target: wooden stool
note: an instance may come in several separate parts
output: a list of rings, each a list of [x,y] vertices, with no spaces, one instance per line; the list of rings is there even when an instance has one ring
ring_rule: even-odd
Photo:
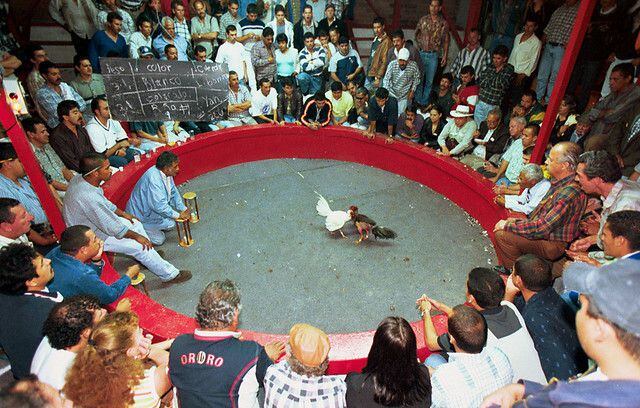
[[[139,285],[141,284],[142,288],[142,292],[147,296],[150,297],[146,283],[146,277],[144,273],[140,272],[131,280],[131,285],[138,288],[138,290],[140,290]]]

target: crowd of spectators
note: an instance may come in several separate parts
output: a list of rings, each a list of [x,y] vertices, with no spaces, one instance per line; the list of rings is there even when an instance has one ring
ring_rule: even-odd
[[[57,407],[259,406],[270,407],[467,407],[572,405],[607,407],[635,406],[640,392],[640,326],[637,291],[640,283],[640,88],[637,83],[640,48],[637,8],[618,0],[598,1],[556,118],[544,116],[580,4],[578,0],[493,0],[488,30],[471,29],[464,45],[454,56],[449,24],[442,14],[442,0],[430,0],[409,41],[402,30],[388,32],[384,18],[372,19],[373,39],[368,57],[361,59],[347,25],[355,0],[173,1],[166,15],[159,0],[51,0],[49,14],[69,32],[77,55],[72,60],[76,78],[67,83],[42,46],[33,43],[18,51],[4,34],[0,74],[7,78],[18,73],[30,98],[31,115],[20,122],[68,228],[56,237],[12,143],[0,143],[0,343],[17,381],[0,392],[0,406]],[[192,277],[163,258],[164,231],[190,216],[172,179],[179,172],[179,157],[166,150],[137,182],[124,211],[107,199],[100,186],[113,172],[158,147],[186,141],[192,134],[257,124],[296,125],[320,132],[324,126],[351,127],[370,139],[381,133],[388,142],[403,141],[458,161],[492,185],[495,203],[510,214],[495,224],[493,235],[500,266],[468,270],[464,302],[451,307],[426,294],[415,300],[423,329],[415,331],[403,317],[387,317],[377,327],[364,369],[344,376],[327,375],[331,343],[322,329],[301,322],[291,328],[287,342],[258,343],[240,338],[240,290],[230,279],[211,282],[200,295],[196,309],[197,330],[153,345],[123,294],[141,272],[137,263],[109,285],[102,280],[104,251],[129,255],[167,284],[178,284]],[[223,120],[120,122],[112,119],[99,61],[103,56],[228,64],[228,110]],[[544,121],[553,121],[547,145],[540,148],[538,141]],[[436,330],[433,313],[446,315],[446,333]],[[529,162],[536,146],[544,152],[544,165]],[[425,362],[418,361],[418,343],[431,351]],[[111,314],[103,308],[120,300]]]

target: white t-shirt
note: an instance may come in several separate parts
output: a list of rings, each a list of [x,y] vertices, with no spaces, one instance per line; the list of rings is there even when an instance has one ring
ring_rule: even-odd
[[[239,42],[236,41],[232,44],[228,42],[223,43],[218,50],[215,61],[217,63],[224,63],[228,64],[228,70],[237,72],[239,80],[244,79],[244,67],[243,63],[246,59],[244,46]]]
[[[65,386],[65,378],[68,370],[72,365],[77,354],[66,350],[54,349],[50,344],[48,337],[44,337],[36,351],[32,361],[30,370],[32,374],[37,375],[39,380],[51,386],[60,391]]]
[[[87,132],[94,150],[99,153],[103,153],[107,150],[115,145],[119,140],[127,140],[128,136],[120,124],[120,123],[112,119],[108,119],[106,128],[95,116],[86,124],[85,128]]]
[[[269,94],[266,96],[259,90],[252,92],[252,104],[249,111],[252,116],[265,115],[271,115],[273,110],[277,109],[277,91],[273,88],[271,88]]]

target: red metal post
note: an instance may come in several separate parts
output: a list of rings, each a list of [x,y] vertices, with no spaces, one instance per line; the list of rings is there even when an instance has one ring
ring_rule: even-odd
[[[594,0],[583,0],[580,5],[576,18],[564,55],[545,114],[545,118],[533,152],[531,158],[531,162],[541,164],[544,157],[544,155],[561,101],[564,95],[586,32],[589,23],[596,3],[598,3]]]
[[[400,27],[401,7],[400,0],[394,0],[393,14],[392,21],[390,28],[392,28],[386,32],[390,32],[402,28]]]
[[[8,136],[17,153],[18,157],[23,165],[35,192],[39,198],[41,204],[58,238],[65,228],[65,225],[60,212],[52,195],[44,175],[27,139],[24,131],[18,122],[13,112],[6,102],[5,96],[4,92],[1,92],[0,111],[0,121],[6,130]]]
[[[464,43],[465,46],[468,42],[468,37],[469,33],[472,28],[478,28],[478,24],[480,17],[482,9],[482,0],[470,0],[465,30]]]

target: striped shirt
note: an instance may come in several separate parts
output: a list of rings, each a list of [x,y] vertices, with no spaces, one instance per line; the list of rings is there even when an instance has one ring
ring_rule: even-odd
[[[38,198],[29,181],[25,178],[21,178],[17,179],[17,184],[13,181],[2,174],[0,174],[0,197],[14,198],[20,202],[30,214],[34,215],[34,223],[39,224],[47,222],[47,217],[42,207]]]
[[[328,376],[310,377],[293,372],[289,363],[285,360],[269,367],[264,378],[265,392],[265,399],[264,408],[292,408],[303,407],[336,408],[346,407],[346,384],[343,379],[338,376]]]
[[[228,101],[229,105],[241,104],[252,99],[251,95],[248,89],[244,86],[240,85],[237,93],[230,89],[228,95]],[[244,118],[250,116],[249,109],[239,112],[229,113],[228,116],[230,119],[239,118]]]
[[[262,37],[262,32],[265,27],[265,23],[259,19],[251,21],[247,18],[243,18],[239,23],[241,30],[241,34],[239,31],[238,36],[244,36],[251,33],[258,37]],[[253,39],[244,41],[245,48],[249,53],[253,47],[257,42],[259,40]]]
[[[182,37],[188,41],[189,43],[191,39],[191,34],[190,30],[189,23],[186,17],[184,18],[182,23],[180,23],[174,16],[173,21],[174,21],[174,25],[175,35],[178,36]]]
[[[389,64],[383,80],[383,87],[387,89],[394,98],[399,99],[403,99],[407,98],[408,94],[415,91],[420,82],[420,72],[417,64],[413,61],[408,61],[405,70],[401,69],[397,59]]]
[[[470,50],[466,47],[459,52],[452,66],[451,72],[455,79],[460,77],[460,71],[465,65],[470,65],[474,68],[476,79],[480,78],[481,75],[485,68],[491,64],[491,54],[481,46],[478,46],[475,50]]]
[[[227,12],[220,17],[220,32],[218,38],[226,41],[226,30],[229,25],[234,25],[239,36],[241,35],[242,31],[240,24],[241,18],[238,14],[235,18],[229,13],[231,12]]]
[[[431,376],[432,394],[432,407],[451,407],[464,408],[478,407],[485,397],[499,388],[512,382],[513,376],[513,371],[507,356],[498,347],[487,347],[479,354],[455,353],[450,353],[448,363],[439,366]]]
[[[305,46],[299,53],[299,66],[301,71],[314,76],[319,76],[322,72],[324,68],[326,60],[326,50],[322,47],[316,47],[310,52]]]
[[[575,176],[571,175],[559,180],[553,179],[549,192],[536,209],[525,219],[519,219],[508,221],[503,229],[531,240],[542,239],[554,241],[570,242],[577,238],[580,232],[579,225],[580,220],[586,206],[587,197],[575,181]]]
[[[161,400],[160,396],[158,396],[155,385],[155,372],[157,368],[155,365],[144,371],[144,376],[137,385],[133,387],[133,395],[134,403],[128,407],[133,408],[156,408],[160,407]]]

